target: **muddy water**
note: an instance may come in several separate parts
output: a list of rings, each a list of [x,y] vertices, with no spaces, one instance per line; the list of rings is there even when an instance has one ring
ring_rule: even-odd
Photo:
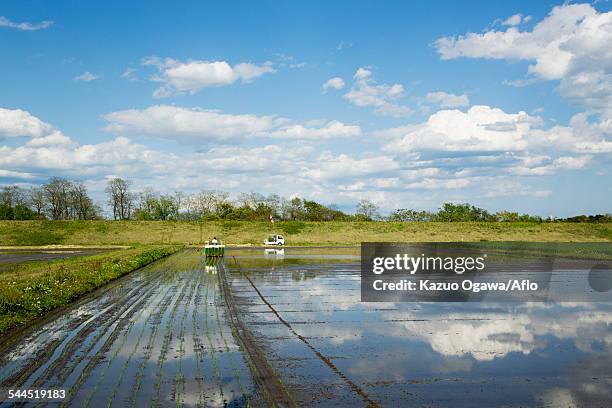
[[[257,403],[248,367],[227,323],[216,267],[207,266],[199,255],[192,251],[177,254],[126,276],[46,322],[26,331],[0,352],[0,387],[66,389],[69,396],[62,404],[76,407],[121,406],[244,406],[251,402]]]
[[[355,250],[333,251],[286,249],[278,254],[273,250],[230,251],[228,255],[229,283],[246,325],[258,340],[266,357],[293,395],[296,404],[307,406],[378,406],[491,407],[495,406],[612,407],[612,306],[607,303],[360,303],[359,261]]]

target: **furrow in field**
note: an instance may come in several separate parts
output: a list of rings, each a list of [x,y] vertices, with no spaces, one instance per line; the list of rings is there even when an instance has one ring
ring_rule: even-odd
[[[185,353],[185,335],[186,329],[185,324],[185,320],[194,301],[194,297],[200,284],[196,278],[195,281],[191,286],[187,301],[185,303],[179,324],[180,329],[178,337],[179,339],[177,373],[175,383],[176,388],[175,397],[179,408],[182,406],[182,399],[185,392],[185,379],[183,371],[183,360]],[[198,271],[190,270],[186,272],[192,275],[198,274]],[[193,276],[190,279],[194,281]]]
[[[149,295],[155,291],[158,287],[157,279],[154,279],[142,287],[147,287],[140,290],[125,309],[118,316],[113,319],[109,319],[112,323],[100,329],[97,336],[93,338],[89,344],[71,363],[64,366],[60,374],[55,378],[53,383],[44,386],[47,388],[55,388],[74,389],[73,385],[79,381],[79,377],[85,378],[96,363],[114,342],[122,330],[128,326],[133,316],[149,299]]]
[[[174,336],[174,326],[176,317],[179,307],[182,303],[186,293],[190,286],[192,275],[185,277],[184,274],[179,274],[179,281],[182,281],[181,292],[173,307],[169,318],[166,323],[165,330],[161,346],[160,353],[157,359],[157,366],[156,375],[154,383],[154,394],[151,402],[151,406],[160,406],[161,388],[164,375],[164,366],[168,353],[170,343]]]
[[[217,359],[215,353],[215,346],[212,339],[211,331],[211,327],[209,315],[209,294],[212,280],[209,274],[207,272],[206,277],[205,309],[204,311],[205,317],[205,321],[206,335],[209,345],[209,352],[214,371],[215,379],[217,385],[218,385],[220,396],[219,394],[219,399],[225,404],[226,402],[223,391],[221,375]],[[215,301],[213,296],[212,302]],[[214,280],[213,283],[214,286]]]
[[[130,363],[132,358],[138,349],[142,338],[148,323],[152,316],[154,316],[151,309],[157,309],[169,291],[169,286],[162,290],[158,290],[154,298],[147,301],[148,305],[146,307],[142,307],[137,317],[131,320],[129,327],[124,333],[123,337],[120,343],[115,346],[114,350],[101,371],[96,378],[95,382],[88,393],[85,397],[82,403],[82,407],[88,407],[97,391],[100,383],[106,380],[106,376],[110,368],[114,363],[119,353],[122,352],[127,343],[132,330],[137,322],[141,321],[141,328],[139,332],[134,346],[122,365],[119,375],[119,380],[113,388],[112,396],[115,396],[119,385],[122,381],[125,370]],[[84,379],[78,384],[82,386]]]
[[[148,340],[144,348],[145,351],[140,362],[136,373],[134,377],[134,383],[127,398],[130,401],[129,406],[134,407],[145,404],[147,395],[140,395],[143,383],[145,383],[145,375],[150,372],[154,363],[150,362],[152,356],[154,352],[160,328],[164,322],[168,320],[173,310],[172,304],[176,304],[178,302],[182,292],[179,291],[179,287],[175,284],[169,284],[167,293],[158,310],[152,317],[150,332]],[[123,370],[115,388],[118,388],[122,381],[125,370]],[[116,390],[109,400],[109,405],[111,404],[116,395]],[[151,365],[149,370],[146,368]]]
[[[147,281],[133,287],[120,301],[112,303],[93,315],[74,330],[70,332],[58,347],[53,351],[51,356],[40,366],[23,383],[19,385],[22,388],[29,388],[42,386],[47,381],[62,370],[70,357],[77,354],[80,348],[103,333],[105,328],[112,324],[113,320],[112,317],[122,312],[125,308],[129,308],[135,300],[133,295],[139,292],[144,286],[149,285]]]
[[[195,361],[195,373],[197,388],[197,407],[204,407],[204,374],[202,370],[203,351],[203,347],[201,339],[199,335],[199,330],[200,328],[198,322],[199,313],[202,296],[201,289],[202,291],[202,278],[203,274],[201,273],[198,279],[198,290],[194,299],[194,306],[192,311],[193,339],[193,345]]]
[[[238,385],[241,394],[243,398],[247,405],[250,405],[250,402],[242,382],[239,370],[234,359],[233,353],[229,346],[228,342],[223,333],[223,328],[221,323],[221,319],[219,315],[219,309],[217,301],[215,301],[215,313],[219,336],[223,343],[226,351],[231,368],[232,373]],[[220,289],[218,293],[219,298],[219,302],[223,305],[225,301],[223,299],[223,293]],[[217,278],[218,278],[215,284],[215,295],[216,293],[216,287],[221,284],[220,276],[218,273]]]

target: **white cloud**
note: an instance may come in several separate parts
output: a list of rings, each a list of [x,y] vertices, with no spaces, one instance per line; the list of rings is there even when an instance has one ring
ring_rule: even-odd
[[[100,75],[92,74],[91,72],[87,71],[82,74],[74,78],[75,81],[88,82],[96,80],[102,77]]]
[[[485,195],[487,197],[520,197],[529,196],[539,198],[545,198],[552,195],[552,190],[540,190],[534,189],[514,180],[500,180],[492,184]]]
[[[530,71],[546,79],[561,79],[570,68],[575,57],[594,56],[592,52],[604,52],[596,59],[602,61],[610,52],[607,45],[612,34],[609,29],[611,13],[599,14],[590,4],[569,4],[553,8],[549,16],[535,26],[531,32],[527,31],[522,32],[512,26],[505,31],[489,31],[481,34],[471,33],[457,37],[445,37],[436,41],[436,46],[442,59],[449,59],[461,57],[518,60],[532,60],[536,63],[530,67]]]
[[[335,155],[328,153],[323,153],[318,159],[318,163],[305,171],[304,175],[309,178],[318,181],[338,179],[344,179],[384,173],[400,169],[398,163],[388,156],[378,156],[360,159],[353,158],[345,154]]]
[[[241,137],[256,135],[269,131],[274,125],[277,119],[272,116],[240,115],[225,114],[217,111],[184,108],[166,105],[155,105],[142,110],[132,109],[114,112],[105,115],[104,117],[109,123],[104,130],[119,134],[132,134],[150,135],[173,139],[184,140],[194,139],[202,141],[208,139],[225,141]]]
[[[507,152],[531,150],[569,152],[583,154],[603,154],[612,152],[612,142],[605,137],[610,133],[611,122],[590,122],[588,113],[580,113],[573,116],[568,126],[557,126],[547,129],[540,129],[542,122],[539,117],[530,115],[522,111],[515,114],[507,113],[500,109],[487,106],[474,106],[465,112],[458,110],[441,110],[430,116],[426,122],[416,125],[411,125],[388,129],[373,133],[377,137],[392,139],[384,148],[389,151],[420,151],[424,150],[466,152]]]
[[[555,126],[547,130],[540,130],[534,131],[534,146],[541,148],[549,148],[551,146],[560,151],[564,151],[575,152],[585,154],[604,154],[612,152],[612,141],[608,140],[612,131],[612,121],[606,120],[595,122],[588,121],[590,116],[588,113],[578,113],[572,117],[568,126]]]
[[[527,79],[506,80],[505,79],[502,83],[505,85],[514,87],[519,88],[525,87],[533,84],[537,82],[537,78],[525,78]]]
[[[342,40],[337,44],[336,49],[337,51],[341,51],[345,49],[351,48],[354,45],[350,42]]]
[[[294,56],[281,53],[276,53],[276,63],[273,65],[284,68],[287,67],[292,69],[301,68],[305,67],[307,63],[298,61]]]
[[[599,111],[607,111],[609,117],[612,104],[612,46],[612,12],[600,13],[589,4],[566,4],[553,8],[550,14],[534,26],[533,31],[521,31],[513,26],[501,31],[492,30],[482,33],[471,33],[456,37],[444,37],[437,40],[435,44],[441,59],[451,59],[459,57],[501,59],[512,61],[524,60],[532,62],[527,70],[537,78],[547,80],[560,80],[560,91],[563,96],[582,106]],[[523,86],[530,84],[534,79],[507,81],[508,85]],[[516,17],[512,16],[512,22],[516,21]]]
[[[526,23],[530,21],[531,20],[531,16],[526,16],[524,17],[520,14],[514,14],[502,22],[502,25],[509,26],[516,26],[522,23]]]
[[[34,31],[42,29],[46,29],[50,27],[53,23],[52,21],[43,21],[39,23],[34,23],[24,22],[18,23],[14,22],[3,16],[0,16],[0,27],[12,28],[23,31]]]
[[[156,57],[150,57],[143,60],[143,65],[151,65],[157,67],[160,73],[152,79],[165,84],[154,92],[154,97],[159,98],[181,93],[195,93],[204,88],[230,85],[238,81],[245,83],[251,82],[267,73],[274,73],[273,64],[269,61],[259,65],[248,63],[240,63],[232,66],[225,61],[204,61],[194,60],[183,62],[168,58],[164,60]]]
[[[385,116],[400,117],[409,115],[412,111],[410,108],[397,104],[396,101],[404,96],[404,87],[400,84],[386,85],[388,84],[377,85],[373,79],[371,78],[372,74],[371,70],[365,67],[361,67],[356,72],[354,76],[355,82],[349,92],[344,95],[344,98],[352,104],[361,107],[374,107],[377,114]]]
[[[240,139],[255,138],[271,138],[297,140],[316,140],[320,141],[338,138],[348,138],[361,136],[361,127],[354,125],[347,125],[338,121],[330,121],[320,126],[312,126],[295,123],[287,119],[275,116],[239,115],[228,114],[213,110],[190,109],[166,105],[157,105],[141,110],[135,109],[113,112],[103,116],[110,123],[103,129],[109,132],[121,135],[134,134],[155,136],[189,143],[193,142],[200,143],[206,141],[226,142]]]
[[[63,144],[67,144],[71,143],[70,139],[57,130],[51,125],[42,121],[25,110],[18,109],[12,110],[10,109],[0,108],[0,138],[5,137],[28,137],[32,139],[27,143],[33,146],[37,146]]]
[[[508,114],[499,109],[486,106],[473,106],[466,113],[459,110],[442,110],[430,116],[427,122],[417,126],[406,128],[400,128],[399,133],[406,131],[404,135],[387,145],[386,149],[390,151],[410,151],[429,150],[452,151],[509,151],[522,150],[527,147],[527,137],[531,129],[539,124],[539,119],[522,112],[515,114]],[[389,134],[398,135],[398,129],[389,129]]]
[[[449,108],[462,107],[469,106],[469,100],[468,96],[464,94],[460,95],[457,95],[440,91],[428,93],[426,96],[427,101],[437,104],[443,108]]]
[[[329,89],[333,89],[337,90],[342,89],[345,85],[345,83],[343,79],[339,77],[333,77],[325,82],[322,87],[323,93],[326,93]]]
[[[11,109],[0,108],[0,136],[13,137],[25,136],[34,138],[37,137],[41,137],[50,134],[53,130],[53,126],[42,121],[28,112],[20,109],[11,110]]]
[[[13,171],[0,169],[0,178],[13,178],[26,179],[30,179],[34,178],[34,175],[30,173]]]
[[[121,78],[125,79],[129,81],[135,81],[138,79],[136,73],[137,70],[133,68],[129,67],[122,73]]]
[[[145,109],[114,112],[107,115],[107,130],[117,133],[116,137],[100,143],[80,144],[73,142],[52,126],[22,110],[0,110],[0,135],[7,137],[29,137],[27,141],[16,147],[0,145],[0,177],[19,179],[34,179],[51,174],[78,178],[89,177],[90,181],[102,183],[107,175],[116,175],[133,179],[136,185],[167,190],[180,189],[191,191],[202,189],[202,173],[212,173],[220,175],[206,181],[206,188],[218,188],[233,191],[248,191],[255,184],[261,192],[274,192],[287,196],[298,195],[327,202],[341,202],[348,206],[364,197],[374,199],[387,209],[404,205],[413,190],[429,190],[427,205],[435,205],[450,196],[435,195],[437,190],[456,191],[453,196],[460,196],[465,189],[482,192],[480,197],[523,196],[546,197],[551,190],[531,188],[520,183],[523,177],[546,176],[559,171],[574,171],[587,168],[598,157],[594,154],[575,154],[550,151],[549,133],[558,131],[537,129],[538,119],[521,112],[512,115],[489,107],[474,107],[467,112],[455,110],[439,112],[423,123],[390,130],[386,136],[388,153],[350,154],[324,150],[315,142],[339,138],[355,139],[362,134],[359,126],[346,125],[339,121],[298,123],[274,116],[240,115],[160,105]],[[404,138],[421,135],[425,141],[433,141],[433,149],[452,149],[457,145],[478,151],[488,138],[478,132],[491,132],[492,144],[507,148],[504,133],[515,134],[518,146],[525,142],[522,151],[498,151],[488,154],[469,155],[465,158],[423,158],[429,148],[418,137],[407,151]],[[176,152],[163,148],[156,149],[135,142],[124,136],[129,134],[161,137],[173,140],[196,142],[201,148],[209,140],[217,141],[248,142],[243,136],[252,135],[257,146],[241,145],[237,143],[220,144],[201,152]],[[502,188],[500,180],[516,181],[522,188]],[[446,134],[429,134],[441,123],[447,123]],[[453,139],[454,130],[464,128],[473,133]],[[451,112],[450,121],[442,117]],[[543,152],[535,154],[540,145]]]
[[[280,138],[304,140],[304,139],[323,140],[337,138],[347,138],[356,137],[361,135],[361,127],[354,125],[347,125],[338,121],[331,121],[322,127],[307,127],[298,124],[286,126],[271,132],[269,136],[276,138]]]

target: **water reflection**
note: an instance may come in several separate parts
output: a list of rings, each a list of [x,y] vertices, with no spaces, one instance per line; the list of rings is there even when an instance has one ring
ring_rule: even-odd
[[[326,252],[327,263],[316,260],[316,253],[298,254],[287,248],[284,262],[243,254],[238,262],[265,298],[294,331],[305,338],[316,350],[335,364],[341,372],[365,390],[370,397],[384,405],[497,406],[503,403],[509,406],[612,406],[612,376],[612,306],[608,303],[360,303],[359,264],[350,258],[339,259]],[[302,342],[272,314],[254,291],[248,291],[239,274],[233,274],[233,285],[242,289],[241,306],[252,330],[260,336],[274,365],[297,391],[298,401],[307,404],[329,404],[329,400],[346,402],[359,397]]]
[[[285,252],[286,251],[282,248],[283,249],[266,248],[265,250],[264,248],[264,257],[269,258],[273,258],[280,259],[284,258]]]

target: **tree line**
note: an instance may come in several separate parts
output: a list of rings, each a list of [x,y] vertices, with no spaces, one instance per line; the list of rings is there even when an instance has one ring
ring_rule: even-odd
[[[5,186],[0,193],[0,219],[7,220],[24,220],[41,219],[64,220],[89,220],[102,218],[102,208],[94,202],[89,195],[86,187],[83,183],[72,181],[62,178],[55,177],[42,186],[35,186],[25,189],[18,186]]]
[[[411,209],[397,209],[387,216],[381,216],[379,208],[374,202],[364,199],[359,202],[353,215],[339,210],[337,206],[321,204],[315,201],[296,197],[288,199],[275,194],[241,193],[233,200],[228,192],[211,190],[188,194],[178,191],[173,194],[161,194],[149,188],[139,191],[134,190],[130,181],[120,178],[113,178],[107,182],[105,192],[110,218],[116,220],[243,220],[308,221],[386,221],[409,222],[468,222],[472,221],[495,222],[612,222],[612,214],[583,215],[562,219],[553,219],[507,211],[491,212],[469,204],[444,203],[437,211],[419,211]],[[83,183],[54,176],[47,184],[26,189],[15,185],[3,187],[0,193],[0,220],[25,220],[38,219],[61,220],[92,220],[105,218],[101,205],[94,203]]]

